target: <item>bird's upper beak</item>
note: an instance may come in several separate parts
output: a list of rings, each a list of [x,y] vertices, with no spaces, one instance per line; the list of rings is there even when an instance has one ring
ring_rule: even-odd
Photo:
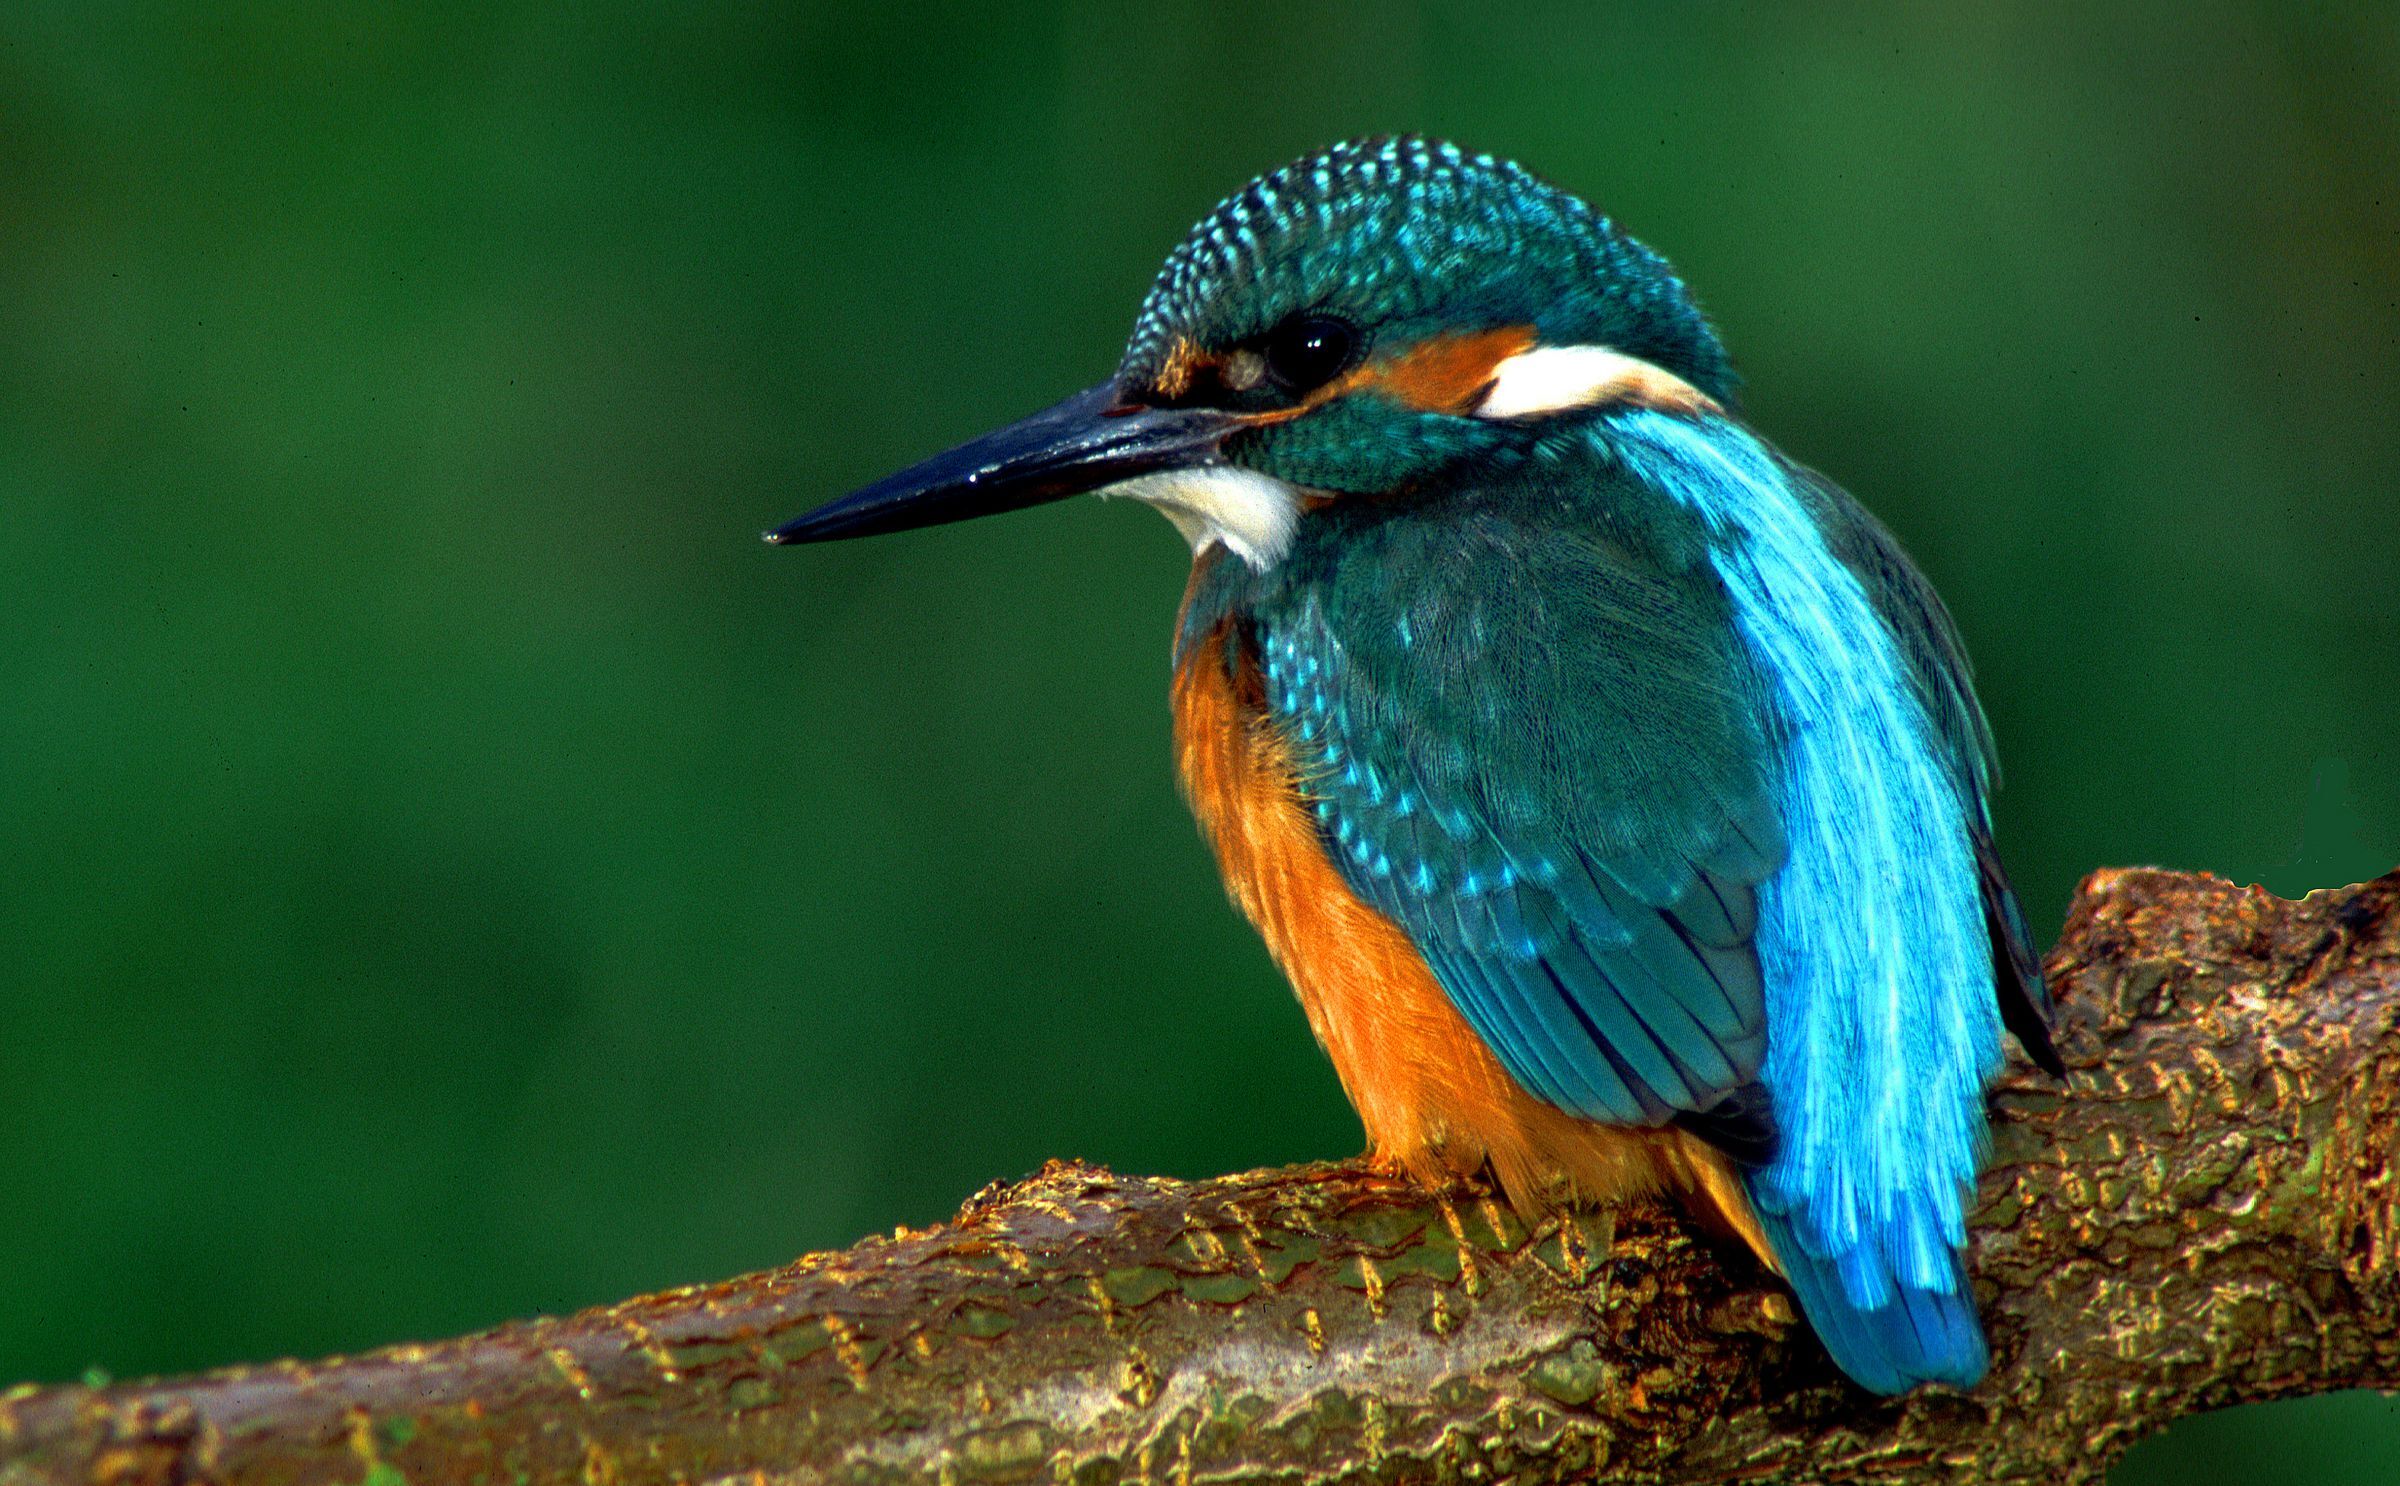
[[[1200,408],[1153,408],[1131,402],[1113,381],[1074,395],[1050,408],[879,480],[764,534],[771,544],[797,544],[894,532],[1028,507],[1099,489],[1147,473],[1214,463],[1220,443],[1238,422],[1222,411]]]

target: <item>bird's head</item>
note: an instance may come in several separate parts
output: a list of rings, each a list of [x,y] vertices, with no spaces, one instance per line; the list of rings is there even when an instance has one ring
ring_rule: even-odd
[[[1200,546],[1220,542],[1256,568],[1274,564],[1309,513],[1345,499],[1384,497],[1538,445],[1568,420],[1629,400],[1694,413],[1727,400],[1733,379],[1722,348],[1670,266],[1579,200],[1510,163],[1417,137],[1344,143],[1258,179],[1210,213],[1169,257],[1146,301],[1114,377],[1043,412],[884,479],[767,534],[779,544],[828,540],[946,522],[1096,491],[1150,501]]]

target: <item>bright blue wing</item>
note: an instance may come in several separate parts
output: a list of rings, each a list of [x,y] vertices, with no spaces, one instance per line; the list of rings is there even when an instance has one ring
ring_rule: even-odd
[[[1327,847],[1353,889],[1404,928],[1469,1023],[1528,1091],[1578,1116],[1637,1126],[1704,1117],[1757,1078],[1766,1053],[1766,1000],[1755,946],[1759,886],[1784,856],[1761,701],[1716,583],[1695,540],[1608,530],[1604,490],[1561,491],[1531,483],[1476,492],[1436,520],[1357,523],[1325,548],[1339,559],[1285,576],[1278,599],[1253,610],[1268,707],[1295,747]],[[1718,1134],[1766,1154],[1760,1103],[1745,1101],[1748,1117]],[[1591,504],[1591,520],[1562,524],[1557,506],[1565,498]]]
[[[1688,420],[1637,410],[1608,420],[1613,452],[1652,489],[1705,518],[1718,539],[1711,561],[1726,584],[1744,641],[1770,680],[1770,704],[1784,720],[1780,772],[1790,856],[1762,896],[1759,943],[1774,1036],[1764,1074],[1783,1141],[1775,1160],[1744,1173],[1745,1186],[1805,1309],[1837,1359],[1862,1384],[1889,1392],[1934,1379],[1965,1385],[1981,1375],[1986,1359],[1960,1257],[1966,1203],[1986,1139],[1982,1092],[2000,1060],[1995,942],[2009,927],[1995,919],[1981,835],[1989,759],[1962,662],[1938,605],[1880,530],[1727,419]]]

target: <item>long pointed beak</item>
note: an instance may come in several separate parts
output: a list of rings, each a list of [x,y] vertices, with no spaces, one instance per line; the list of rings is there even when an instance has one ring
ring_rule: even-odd
[[[1126,403],[1114,383],[1087,389],[1037,414],[886,477],[764,534],[770,544],[798,544],[894,532],[1019,509],[1095,490],[1144,473],[1211,463],[1236,420],[1210,409],[1157,409]]]

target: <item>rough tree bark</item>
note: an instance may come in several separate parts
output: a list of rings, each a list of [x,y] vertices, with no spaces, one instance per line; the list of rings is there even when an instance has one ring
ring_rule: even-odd
[[[1997,1157],[1983,1185],[1974,1264],[1997,1365],[1981,1389],[1879,1401],[1840,1381],[1776,1284],[1666,1212],[1642,1205],[1527,1229],[1483,1192],[1420,1193],[1355,1163],[1259,1172],[1197,1183],[1131,1178],[1068,1163],[974,1197],[953,1222],[804,1258],[783,1269],[427,1346],[98,1388],[21,1389],[0,1396],[0,1486],[496,1482],[511,1486],[745,1480],[1117,1483],[1255,1480],[2090,1481],[2142,1434],[2195,1409],[2343,1387],[2400,1385],[2400,874],[2295,904],[2206,877],[2114,870],[2087,880],[2052,958],[2069,1087],[2019,1067],[1996,1093]]]

